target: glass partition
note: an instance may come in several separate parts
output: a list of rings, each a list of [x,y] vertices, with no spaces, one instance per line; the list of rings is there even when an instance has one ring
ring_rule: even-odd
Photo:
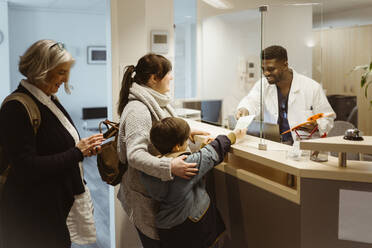
[[[196,58],[196,0],[174,0],[174,19],[175,41],[175,47],[174,70],[173,69],[174,77],[174,82],[175,86],[174,91],[174,96],[177,100],[195,98],[197,94],[197,88],[196,67],[197,67]]]
[[[314,30],[314,22],[318,27],[322,27],[322,5],[317,3],[308,3],[304,4],[294,4],[272,5],[268,5],[266,11],[262,13],[263,18],[262,27],[262,46],[263,50],[262,69],[262,78],[261,85],[263,93],[263,103],[261,106],[261,111],[263,115],[261,126],[263,133],[263,137],[270,139],[276,139],[274,133],[278,132],[269,123],[278,124],[281,142],[291,144],[297,139],[313,137],[317,132],[312,133],[310,129],[305,132],[299,130],[294,132],[285,132],[298,125],[307,121],[307,119],[317,113],[314,108],[319,100],[314,97],[311,102],[307,102],[310,98],[304,98],[306,83],[309,82],[308,91],[315,91],[310,85],[310,80],[306,81],[308,79],[313,79],[322,85],[321,35]],[[280,62],[279,59],[273,60],[273,56],[278,57],[281,53],[281,48],[285,48],[287,55],[287,64]],[[272,46],[281,46],[275,48]]]
[[[198,48],[199,66],[198,65],[199,98],[206,102],[203,115],[213,107],[207,107],[214,102],[221,102],[219,118],[211,121],[226,127],[232,128],[236,125],[235,115],[236,109],[239,103],[247,94],[260,77],[260,61],[259,56],[261,40],[260,14],[257,8],[253,9],[246,9],[220,14],[207,16],[198,20],[199,38]],[[218,111],[215,107],[213,110]]]
[[[351,9],[348,3],[338,6],[327,2],[321,3],[269,5],[266,12],[261,13],[258,6],[244,0],[234,0],[232,8],[223,10],[214,8],[201,1],[194,1],[175,0],[175,4],[183,2],[193,6],[193,14],[183,14],[185,21],[176,23],[175,72],[175,96],[178,100],[178,106],[203,109],[201,119],[226,127],[232,128],[235,122],[234,115],[241,100],[250,93],[255,83],[265,79],[261,71],[260,51],[264,48],[273,45],[283,46],[288,52],[288,66],[297,73],[312,79],[321,84],[330,103],[337,115],[336,119],[350,122],[368,135],[372,134],[372,118],[370,105],[372,93],[372,88],[361,87],[362,70],[350,73],[355,66],[371,64],[371,41],[372,20],[369,14],[372,7],[372,2]],[[263,122],[277,123],[278,119],[264,116],[269,111],[258,103],[259,111],[255,111],[257,121],[261,120],[260,111],[264,113],[262,118]],[[259,131],[264,131],[262,137],[272,139],[259,122]],[[263,99],[268,102],[270,98],[264,91]],[[186,6],[181,6],[181,12],[187,10]],[[279,106],[275,114],[279,117]],[[310,111],[304,117],[310,115]],[[296,123],[290,123],[291,127]]]
[[[278,45],[286,49],[288,57],[288,66],[292,72],[306,76],[322,84],[322,33],[318,31],[323,26],[323,5],[315,3],[279,5],[270,5],[263,8],[245,8],[246,2],[242,1],[231,9],[223,10],[214,9],[199,1],[192,1],[197,11],[190,13],[187,18],[180,22],[176,23],[175,70],[175,90],[176,106],[197,109],[201,110],[201,120],[214,124],[233,129],[237,121],[235,117],[238,107],[242,105],[242,99],[250,102],[251,114],[255,114],[255,121],[250,125],[249,132],[259,137],[280,142],[282,138],[279,134],[286,130],[278,128],[279,111],[278,95],[266,90],[268,82],[262,70],[261,51],[269,46]],[[310,116],[310,105],[308,116],[303,114],[304,119],[289,123],[288,128]],[[179,4],[180,0],[174,2]]]

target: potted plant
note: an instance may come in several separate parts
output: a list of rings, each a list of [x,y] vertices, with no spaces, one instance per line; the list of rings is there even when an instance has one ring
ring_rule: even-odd
[[[372,75],[372,60],[368,66],[368,64],[364,65],[360,65],[353,68],[352,72],[362,70],[363,72],[362,76],[361,77],[361,88],[364,88],[365,97],[368,98],[368,88],[372,83],[372,78],[369,77]],[[372,106],[372,100],[370,100],[370,109]]]
[[[372,83],[372,79],[369,80],[369,78],[372,74],[372,60],[368,66],[368,64],[364,65],[360,65],[353,68],[352,72],[362,70],[363,72],[362,76],[361,77],[361,88],[365,87],[364,88],[365,97],[368,98],[368,88]],[[372,154],[361,154],[361,160],[367,161],[371,161],[372,159]],[[370,100],[370,109],[372,106],[372,100]]]

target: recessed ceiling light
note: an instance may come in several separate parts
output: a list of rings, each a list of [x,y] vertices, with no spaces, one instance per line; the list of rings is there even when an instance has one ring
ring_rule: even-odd
[[[229,2],[226,0],[202,0],[206,3],[216,8],[221,9],[229,9],[233,8],[233,5]]]
[[[293,6],[308,6],[317,5],[321,5],[321,3],[293,3],[291,4],[285,4],[288,6],[292,5]]]

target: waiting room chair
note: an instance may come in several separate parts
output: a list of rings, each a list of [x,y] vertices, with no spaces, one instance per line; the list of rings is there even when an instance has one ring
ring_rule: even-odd
[[[358,127],[358,106],[355,106],[350,113],[346,121],[351,123],[356,127]]]

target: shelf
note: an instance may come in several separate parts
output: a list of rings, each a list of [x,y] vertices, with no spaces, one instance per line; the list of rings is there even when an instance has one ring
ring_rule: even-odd
[[[300,141],[300,149],[305,150],[312,150],[325,151],[340,152],[363,153],[372,153],[372,136],[364,136],[364,141],[352,141],[343,139],[343,136],[336,136],[334,137],[322,138],[310,140],[306,140]]]

